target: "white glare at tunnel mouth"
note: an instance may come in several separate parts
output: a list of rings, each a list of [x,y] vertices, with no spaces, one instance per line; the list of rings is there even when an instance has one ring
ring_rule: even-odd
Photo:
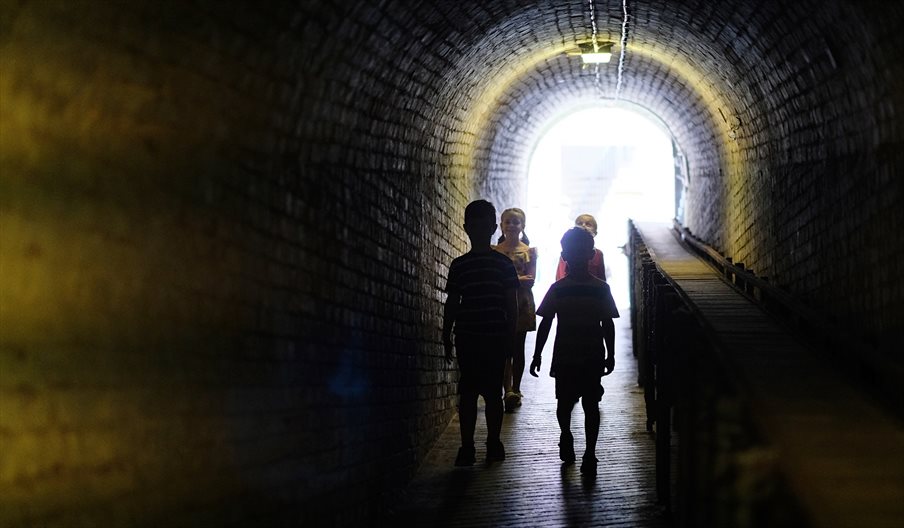
[[[527,195],[527,231],[532,246],[537,247],[539,252],[535,296],[542,296],[554,280],[562,233],[574,226],[574,219],[580,214],[592,214],[597,220],[599,228],[595,243],[604,253],[609,283],[619,307],[628,307],[627,262],[619,248],[627,242],[627,220],[670,222],[675,215],[675,170],[671,139],[661,128],[639,113],[619,108],[599,107],[574,112],[555,123],[540,139],[530,160]]]

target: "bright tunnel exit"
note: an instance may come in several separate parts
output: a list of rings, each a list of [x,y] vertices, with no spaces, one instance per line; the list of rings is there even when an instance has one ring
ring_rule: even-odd
[[[598,106],[575,111],[554,122],[541,136],[530,159],[527,192],[527,230],[531,245],[539,249],[535,294],[540,299],[554,280],[562,233],[574,226],[574,219],[581,214],[592,214],[600,226],[594,244],[604,253],[608,280],[618,306],[627,309],[629,302],[627,261],[620,247],[627,242],[627,220],[670,222],[675,216],[675,190],[676,166],[671,137],[662,126],[640,112],[618,107]]]

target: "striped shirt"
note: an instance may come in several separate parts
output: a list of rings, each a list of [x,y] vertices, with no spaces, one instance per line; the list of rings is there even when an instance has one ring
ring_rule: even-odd
[[[445,291],[451,295],[461,295],[461,300],[454,327],[456,334],[497,335],[506,333],[508,327],[505,309],[505,290],[519,288],[519,280],[512,261],[506,256],[495,251],[477,253],[469,252],[453,260],[450,267]]]
[[[580,281],[568,276],[552,284],[537,310],[537,314],[543,317],[558,317],[552,367],[592,367],[601,365],[604,352],[604,335],[601,322],[607,319],[619,318],[619,314],[608,284],[594,277]]]

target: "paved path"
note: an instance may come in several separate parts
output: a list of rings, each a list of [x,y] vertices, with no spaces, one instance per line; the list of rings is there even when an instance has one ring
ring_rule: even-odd
[[[555,417],[554,379],[547,377],[553,335],[548,341],[541,378],[533,378],[526,373],[522,388],[525,397],[524,406],[504,418],[503,441],[507,450],[507,460],[488,465],[484,464],[485,423],[481,404],[477,435],[478,463],[472,468],[455,468],[453,462],[460,441],[457,417],[448,427],[403,495],[388,523],[407,526],[453,527],[476,526],[589,526],[637,528],[670,526],[666,514],[655,502],[654,438],[646,432],[642,389],[636,386],[636,363],[632,354],[628,309],[623,307],[621,319],[617,320],[617,371],[604,379],[605,394],[601,403],[602,424],[597,453],[600,463],[596,479],[584,480],[579,471],[580,457],[584,450],[583,412],[577,404],[572,420],[578,464],[564,467],[558,458],[558,427]],[[533,351],[533,334],[529,334],[527,350],[529,358]]]

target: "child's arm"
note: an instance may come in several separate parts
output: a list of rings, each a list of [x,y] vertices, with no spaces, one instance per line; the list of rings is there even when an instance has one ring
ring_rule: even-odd
[[[600,257],[599,262],[598,278],[604,281],[607,281],[605,262],[604,253],[603,255],[602,251],[597,249]]]
[[[615,363],[615,337],[614,324],[611,318],[607,318],[602,321],[602,325],[604,334],[604,339],[606,347],[606,355],[603,376],[608,375],[614,371]]]
[[[556,281],[560,280],[566,276],[567,266],[564,260],[560,256],[556,273]]]
[[[460,306],[461,295],[457,292],[448,292],[444,310],[442,337],[445,353],[445,358],[447,362],[451,362],[453,355],[452,329]]]
[[[529,248],[528,252],[529,254],[529,259],[526,263],[525,270],[526,274],[518,277],[521,285],[530,288],[534,286],[536,273],[537,261],[536,263],[537,255],[536,248]]]
[[[535,377],[538,377],[538,372],[540,368],[542,351],[548,338],[552,323],[553,317],[543,317],[538,328],[536,340],[536,344],[532,362],[530,366],[530,374]]]

